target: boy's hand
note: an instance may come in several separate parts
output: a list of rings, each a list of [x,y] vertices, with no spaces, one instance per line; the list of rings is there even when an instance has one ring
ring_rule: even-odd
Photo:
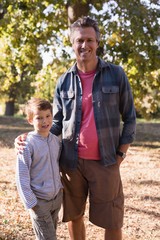
[[[15,137],[14,147],[15,145],[15,150],[17,154],[20,153],[22,153],[25,145],[25,141],[27,137],[28,133],[26,133],[19,135],[16,139]]]

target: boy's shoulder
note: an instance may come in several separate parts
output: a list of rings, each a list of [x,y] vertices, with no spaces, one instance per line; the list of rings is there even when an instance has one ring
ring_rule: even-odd
[[[32,131],[28,133],[27,136],[26,140],[25,141],[25,145],[29,147],[32,147],[38,145],[36,144],[40,144],[41,140],[41,136],[37,134],[33,131]]]
[[[57,136],[54,134],[50,132],[49,135],[49,140],[61,146],[61,138],[58,136]]]
[[[26,140],[26,142],[30,142],[31,140],[35,138],[35,132],[33,131],[29,132],[28,132]]]
[[[61,137],[60,139],[60,136],[58,136],[50,132],[49,134],[50,136],[58,141],[60,141]]]
[[[54,134],[50,132],[49,133],[48,138],[45,138],[38,134],[33,131],[32,131],[30,132],[29,132],[26,139],[26,143],[30,144],[31,142],[31,144],[35,142],[37,143],[40,142],[45,142],[56,141],[58,143],[62,142],[60,141],[60,137],[59,137]]]

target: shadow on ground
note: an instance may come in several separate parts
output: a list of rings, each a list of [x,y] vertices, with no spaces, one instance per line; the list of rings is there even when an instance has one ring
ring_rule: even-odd
[[[15,147],[14,146],[14,140],[17,136],[21,134],[32,130],[32,126],[27,123],[26,119],[21,118],[9,117],[0,117],[0,146],[5,146],[11,148]]]
[[[3,146],[14,147],[14,139],[19,135],[25,132],[32,130],[32,127],[27,123],[26,119],[22,118],[10,117],[0,116],[0,145]],[[136,138],[133,144],[133,146],[141,146],[149,148],[159,148],[160,146],[160,123],[137,123],[136,136]]]

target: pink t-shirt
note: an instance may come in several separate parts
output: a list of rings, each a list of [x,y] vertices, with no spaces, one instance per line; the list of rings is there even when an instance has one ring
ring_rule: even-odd
[[[92,86],[95,73],[95,71],[87,72],[89,73],[84,73],[79,71],[79,75],[81,80],[83,92],[82,103],[82,118],[80,132],[78,148],[78,155],[80,158],[94,160],[100,160],[100,155],[99,151],[98,138],[95,123],[93,111],[92,98]]]

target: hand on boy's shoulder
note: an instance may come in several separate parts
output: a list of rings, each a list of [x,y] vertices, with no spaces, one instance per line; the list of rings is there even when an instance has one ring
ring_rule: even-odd
[[[22,153],[25,146],[25,141],[27,137],[28,133],[23,133],[25,134],[22,134],[15,138],[14,144],[15,148],[15,150],[17,154]]]

